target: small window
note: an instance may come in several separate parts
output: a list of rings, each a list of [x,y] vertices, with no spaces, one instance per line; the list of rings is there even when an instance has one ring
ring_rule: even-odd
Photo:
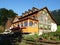
[[[43,21],[43,16],[39,16],[38,19],[41,21]]]
[[[51,30],[51,25],[48,25],[48,29]]]
[[[38,25],[40,29],[43,29],[43,24],[39,23]]]
[[[37,24],[37,22],[34,22],[35,27]]]
[[[46,11],[41,12],[44,14],[42,15],[46,15],[47,14]]]
[[[43,16],[41,16],[41,21],[43,21]]]
[[[33,15],[33,19],[36,19],[35,15],[34,17]]]
[[[49,19],[48,20],[48,24],[50,24],[51,23]]]
[[[19,23],[20,28],[21,27],[21,23]]]
[[[21,28],[23,25],[23,21],[21,24]]]
[[[31,20],[29,23],[29,26],[32,26],[33,24],[33,22]]]
[[[34,24],[37,24],[37,22],[34,22]]]
[[[20,26],[18,23],[18,28]]]
[[[23,25],[24,24],[21,24],[21,28]]]
[[[26,20],[24,23],[24,26],[27,26],[28,24],[28,22]]]

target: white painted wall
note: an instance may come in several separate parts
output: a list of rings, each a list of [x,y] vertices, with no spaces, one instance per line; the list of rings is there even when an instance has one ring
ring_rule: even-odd
[[[54,32],[57,30],[57,24],[55,23],[51,23],[51,31]]]

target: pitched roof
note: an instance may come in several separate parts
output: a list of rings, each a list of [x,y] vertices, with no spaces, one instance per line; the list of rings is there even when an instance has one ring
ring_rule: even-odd
[[[23,17],[27,17],[40,11],[44,9],[46,9],[50,16],[53,20],[56,24],[56,22],[53,18],[49,11],[48,12],[48,8],[46,7],[39,9],[38,9],[34,7],[32,9],[28,9],[28,11],[24,11],[26,12],[22,13],[22,16],[17,16],[17,17],[19,20],[25,18]]]

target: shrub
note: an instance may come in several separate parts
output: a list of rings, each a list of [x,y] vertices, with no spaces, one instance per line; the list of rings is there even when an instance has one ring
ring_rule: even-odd
[[[24,39],[28,40],[32,40],[32,41],[38,38],[38,34],[33,34],[35,35],[26,35],[22,36],[24,37]]]
[[[60,40],[60,32],[49,32],[51,33],[46,33],[41,35],[41,37],[42,37],[47,40]]]

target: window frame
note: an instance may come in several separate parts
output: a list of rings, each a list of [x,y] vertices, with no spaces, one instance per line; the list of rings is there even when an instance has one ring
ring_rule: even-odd
[[[24,26],[28,26],[28,21],[24,21]]]
[[[33,21],[30,21],[29,24],[29,26],[32,26],[33,25]]]

